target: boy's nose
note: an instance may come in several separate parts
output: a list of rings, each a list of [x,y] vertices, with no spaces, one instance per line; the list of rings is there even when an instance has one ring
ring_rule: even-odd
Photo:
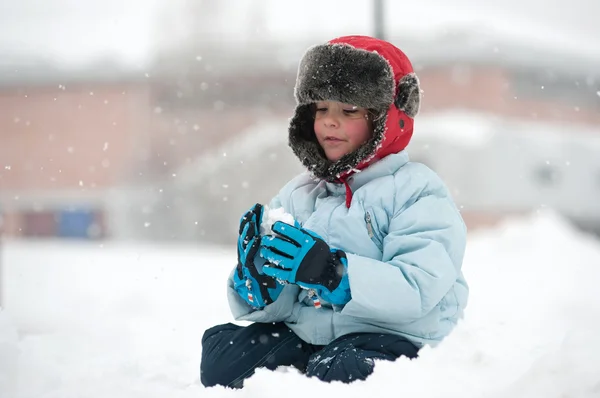
[[[326,115],[328,116],[324,118],[323,122],[326,127],[335,128],[339,126],[339,122],[338,118],[332,115]]]

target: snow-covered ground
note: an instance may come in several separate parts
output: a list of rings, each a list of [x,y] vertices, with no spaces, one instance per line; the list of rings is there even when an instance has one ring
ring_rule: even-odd
[[[235,260],[235,249],[201,247],[8,241],[1,247],[5,311],[0,311],[0,398],[201,397],[244,396],[279,397],[302,397],[325,393],[348,397],[381,396],[383,392],[402,397],[600,397],[600,242],[581,234],[552,213],[542,213],[523,220],[512,220],[492,230],[471,234],[464,269],[472,290],[466,317],[453,334],[435,349],[424,349],[419,359],[376,364],[376,373],[365,382],[357,382],[349,386],[336,383],[330,385],[302,377],[293,371],[279,372],[260,371],[246,383],[245,390],[205,389],[199,383],[200,339],[205,328],[231,320],[225,298],[225,279]]]

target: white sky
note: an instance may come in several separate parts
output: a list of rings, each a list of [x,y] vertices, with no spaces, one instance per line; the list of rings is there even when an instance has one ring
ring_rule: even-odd
[[[176,27],[182,24],[176,10],[183,4],[200,0],[0,0],[0,63],[11,62],[6,54],[20,53],[28,57],[35,56],[46,57],[61,63],[77,64],[86,63],[102,57],[115,57],[121,62],[132,65],[146,63],[156,50],[156,44],[169,35],[164,26],[169,17]],[[544,40],[564,47],[576,44],[600,54],[600,26],[595,19],[600,13],[600,2],[596,0],[571,0],[568,7],[557,0],[452,0],[424,0],[411,2],[386,0],[386,25],[388,32],[422,34],[438,30],[449,24],[477,26],[481,28],[494,27],[503,31],[503,36]],[[269,0],[227,0],[211,4],[227,11],[226,16],[215,20],[219,36],[233,40],[242,35],[254,34],[285,40],[313,38],[323,40],[344,34],[355,33],[372,34],[371,0],[315,0],[293,1]],[[258,31],[254,26],[262,13],[264,28]],[[218,0],[203,0],[207,3]]]

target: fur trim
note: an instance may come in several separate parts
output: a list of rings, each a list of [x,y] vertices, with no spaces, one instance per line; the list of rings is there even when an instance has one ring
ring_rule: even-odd
[[[296,156],[300,159],[302,163],[315,177],[329,181],[333,181],[356,168],[359,163],[374,157],[383,140],[387,117],[385,115],[378,120],[374,121],[374,130],[371,139],[355,151],[342,157],[338,161],[334,162],[329,161],[317,140],[314,131],[314,119],[313,110],[310,103],[297,106],[294,117],[290,120],[289,135],[289,145]]]
[[[381,144],[384,136],[386,113],[394,99],[395,86],[392,68],[388,61],[377,53],[364,50],[345,44],[325,44],[315,46],[309,49],[301,60],[294,94],[298,104],[294,117],[290,120],[289,137],[289,145],[305,167],[317,178],[332,181],[351,171],[363,161],[372,158]],[[374,132],[370,140],[354,152],[344,156],[336,162],[329,161],[317,140],[314,131],[314,117],[311,104],[324,100],[332,100],[363,107],[375,112],[373,124]]]
[[[400,80],[397,87],[394,77],[394,71],[389,60],[376,51],[370,51],[343,43],[329,43],[310,47],[300,62],[294,94],[298,104],[289,126],[289,145],[305,167],[317,178],[329,181],[334,181],[356,169],[360,165],[373,159],[382,146],[385,137],[386,125],[393,104],[411,118],[418,112],[420,101],[420,92],[416,75],[409,73]],[[334,162],[329,161],[316,138],[314,130],[314,113],[312,103],[326,100],[331,100],[354,105],[368,109],[374,114],[372,138],[355,151]],[[404,129],[404,119],[399,119],[399,129]]]
[[[387,111],[394,98],[395,86],[392,68],[388,61],[379,54],[350,46],[346,44],[327,44],[311,47],[304,56],[299,67],[295,95],[298,104],[307,104],[324,100],[333,100],[375,110],[379,112]]]
[[[418,78],[415,73],[409,73],[402,77],[398,85],[397,95],[394,101],[394,103],[398,109],[404,112],[408,117],[414,118],[418,113],[420,109],[421,99],[421,92]]]

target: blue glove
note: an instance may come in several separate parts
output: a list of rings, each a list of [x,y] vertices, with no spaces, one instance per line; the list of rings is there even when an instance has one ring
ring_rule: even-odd
[[[237,247],[238,259],[236,270],[233,277],[234,283],[234,288],[241,297],[252,307],[260,309],[273,302],[277,299],[284,285],[278,281],[264,274],[260,273],[256,265],[258,261],[265,262],[257,256],[261,244],[260,228],[263,212],[263,205],[257,204],[241,217],[240,223],[238,243]]]
[[[262,220],[264,209],[261,204],[257,203],[242,216],[240,220],[238,243],[238,253],[244,253],[246,245],[256,236],[260,234],[260,227]],[[243,259],[241,263],[245,263],[245,259]]]
[[[347,273],[347,258],[344,251],[336,249],[331,249],[327,243],[314,232],[278,221],[271,227],[275,235],[263,237],[259,254],[271,264],[262,268],[264,273],[274,278],[296,284],[301,287],[314,290],[324,299],[333,304],[340,305],[346,304],[351,299],[350,288]]]

